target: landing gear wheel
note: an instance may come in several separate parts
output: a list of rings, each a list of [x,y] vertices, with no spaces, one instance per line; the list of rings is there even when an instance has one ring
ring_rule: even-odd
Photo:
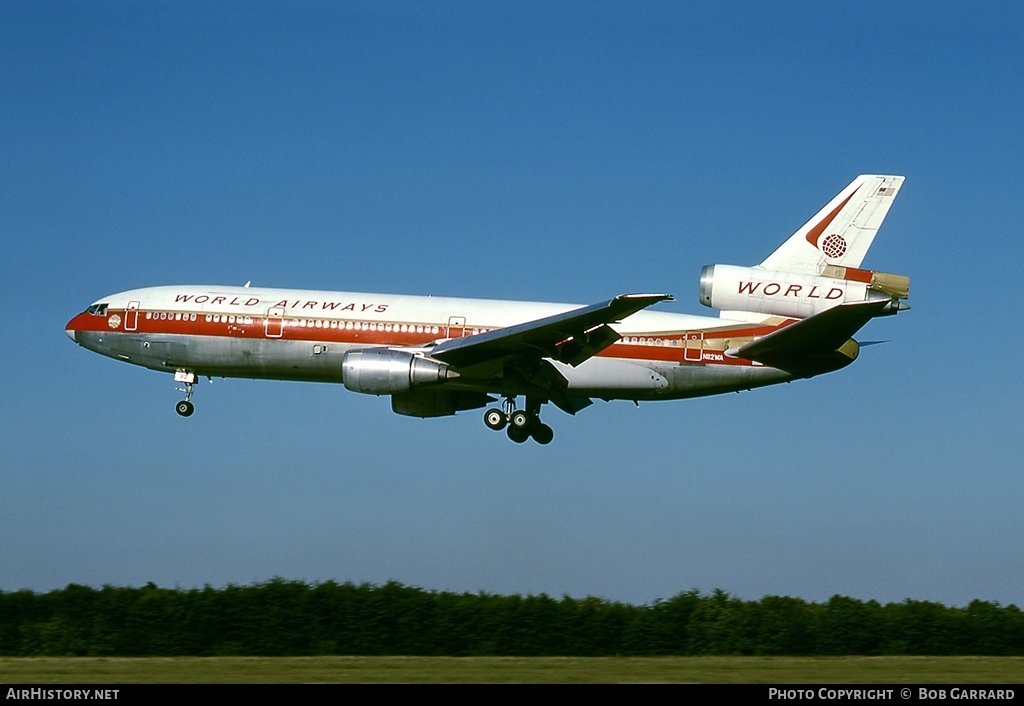
[[[492,430],[499,431],[506,426],[508,419],[506,415],[502,410],[496,409],[490,409],[485,412],[484,419],[485,425]]]
[[[190,401],[193,394],[196,377],[195,373],[184,369],[179,369],[175,371],[174,380],[185,385],[176,389],[185,393],[185,399],[176,404],[176,412],[183,417],[188,417],[192,415],[194,411],[194,406]]]
[[[513,427],[526,431],[528,431],[533,424],[534,417],[522,410],[517,410],[512,413],[509,421]]]
[[[545,445],[550,443],[553,439],[554,433],[551,427],[542,423],[538,423],[532,431],[532,437],[538,444]]]
[[[516,443],[524,443],[529,437],[529,431],[524,428],[512,425],[510,425],[507,430],[507,434],[509,439]]]
[[[522,443],[532,437],[538,444],[545,445],[553,441],[554,431],[540,420],[541,407],[549,400],[527,396],[525,409],[515,409],[516,399],[511,395],[506,395],[503,404],[503,409],[491,409],[486,411],[484,417],[485,424],[490,428],[497,430],[507,426],[507,434],[510,440],[516,443]]]

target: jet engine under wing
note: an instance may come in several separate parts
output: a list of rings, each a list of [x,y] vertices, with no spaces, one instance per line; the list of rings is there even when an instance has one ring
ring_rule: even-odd
[[[493,366],[498,370],[508,360],[526,358],[534,359],[551,358],[573,366],[578,365],[618,340],[620,336],[608,326],[660,301],[673,300],[668,294],[622,294],[610,300],[551,316],[467,337],[447,340],[432,348],[429,356],[459,369],[473,368],[486,369]]]
[[[859,351],[859,345],[850,338],[872,318],[879,314],[892,303],[886,300],[844,304],[832,308],[792,324],[737,348],[726,350],[726,356],[753,360],[804,377],[809,377],[844,367],[855,360]]]

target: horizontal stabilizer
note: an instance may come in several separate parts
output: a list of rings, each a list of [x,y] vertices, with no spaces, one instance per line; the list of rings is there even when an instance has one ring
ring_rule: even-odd
[[[728,357],[748,359],[805,377],[835,370],[848,364],[856,358],[859,347],[850,338],[872,318],[880,314],[891,303],[887,301],[868,301],[870,302],[844,304],[799,321],[737,348],[726,350]]]

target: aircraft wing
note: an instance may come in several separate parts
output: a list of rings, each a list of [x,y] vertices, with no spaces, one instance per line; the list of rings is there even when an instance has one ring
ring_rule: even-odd
[[[808,377],[833,370],[852,362],[857,356],[857,345],[848,346],[851,337],[872,318],[880,314],[892,302],[885,300],[842,304],[792,324],[737,348],[726,350],[726,356],[752,360],[802,376]]]
[[[551,358],[573,366],[577,366],[621,338],[608,324],[617,322],[655,303],[673,299],[669,294],[622,294],[610,300],[551,316],[471,336],[444,341],[431,349],[429,356],[459,369],[497,369],[506,363],[521,362],[539,362],[544,358]]]

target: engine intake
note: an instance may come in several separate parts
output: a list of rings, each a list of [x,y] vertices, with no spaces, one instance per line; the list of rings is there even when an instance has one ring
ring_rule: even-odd
[[[352,391],[366,394],[385,395],[405,392],[417,386],[441,382],[458,377],[457,373],[450,370],[448,364],[409,352],[380,347],[349,351],[342,358],[342,376],[345,387]]]

